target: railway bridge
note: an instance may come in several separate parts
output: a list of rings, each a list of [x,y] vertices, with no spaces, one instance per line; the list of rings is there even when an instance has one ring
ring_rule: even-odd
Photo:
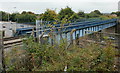
[[[88,35],[93,33],[96,32],[100,32],[100,31],[104,33],[110,33],[116,36],[116,37],[118,44],[118,50],[119,52],[120,44],[120,35],[119,37],[120,31],[119,32],[120,28],[120,21],[117,19],[109,19],[107,20],[93,20],[87,21],[77,22],[66,24],[60,25],[62,24],[55,24],[51,26],[53,27],[49,27],[48,25],[43,26],[41,25],[41,21],[37,20],[39,21],[36,21],[36,27],[34,31],[33,31],[34,27],[22,28],[16,30],[16,35],[18,36],[24,34],[31,33],[33,32],[35,36],[36,37],[42,36],[41,35],[45,37],[47,36],[50,43],[53,43],[53,38],[57,40],[58,43],[62,38],[61,39],[61,35],[64,39],[65,38],[69,41],[76,39],[76,37],[82,37],[86,35],[87,33]],[[0,44],[0,46],[2,46],[1,44],[10,44],[8,43],[12,44],[12,42],[15,43],[13,42],[17,43],[15,42],[21,42],[21,39],[19,38],[18,37],[16,41],[16,38],[15,40],[13,39],[11,40],[5,39],[8,40]],[[51,32],[53,36],[54,34],[54,37],[50,38],[52,37],[49,37],[49,35]],[[6,46],[8,47],[10,45]],[[120,67],[120,66],[118,67],[119,69]],[[0,51],[1,53],[1,48]],[[1,38],[0,40],[1,42]],[[118,61],[120,61],[119,59]]]
[[[59,41],[63,38],[67,39],[67,41],[75,40],[76,38],[83,37],[83,36],[91,34],[95,32],[100,32],[100,31],[104,33],[113,33],[115,36],[115,32],[116,33],[120,32],[118,31],[119,29],[117,28],[118,24],[118,19],[110,19],[108,20],[94,20],[86,21],[71,23],[67,24],[63,24],[61,27],[61,24],[53,24],[52,27],[50,27],[47,25],[43,26],[41,25],[41,21],[36,21],[36,26],[35,30],[34,27],[20,28],[16,30],[15,36],[18,36],[26,34],[32,34],[30,33],[34,34],[35,37],[39,38],[41,36],[48,37],[48,39],[49,43],[53,43],[53,37],[59,44]],[[7,44],[14,42],[14,40],[10,40],[6,43],[6,40],[5,43]],[[52,39],[50,36],[52,33]],[[16,39],[15,41],[17,42]]]
[[[108,32],[112,33],[116,33],[115,29],[118,23],[118,19],[110,19],[108,20],[94,20],[86,21],[71,23],[60,25],[62,24],[56,24],[52,25],[52,27],[47,26],[49,25],[43,26],[41,25],[41,21],[37,20],[39,21],[36,21],[36,37],[39,37],[44,31],[44,35],[48,35],[50,33],[55,34],[54,37],[54,39],[56,39],[58,43],[62,38],[61,39],[61,35],[64,39],[65,37],[69,42],[72,38],[73,40],[79,37],[82,37],[86,35],[87,34],[91,34],[95,32],[99,32],[100,31],[108,33]],[[52,42],[52,40],[53,39],[49,38],[49,42]]]

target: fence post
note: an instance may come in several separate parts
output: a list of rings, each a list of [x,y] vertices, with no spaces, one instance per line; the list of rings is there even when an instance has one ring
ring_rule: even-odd
[[[3,37],[3,31],[0,31],[0,48],[1,56],[0,54],[2,66],[3,70],[4,73],[5,71],[5,65],[4,54],[4,50]]]

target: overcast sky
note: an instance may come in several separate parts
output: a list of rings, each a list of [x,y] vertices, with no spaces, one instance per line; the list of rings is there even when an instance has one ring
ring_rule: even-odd
[[[43,13],[46,9],[47,8],[56,10],[56,12],[60,11],[61,8],[65,8],[67,6],[71,7],[75,12],[82,11],[86,12],[87,13],[97,9],[104,13],[110,13],[114,11],[118,11],[118,1],[120,0],[0,0],[0,11],[4,11],[13,13],[14,12],[30,11],[34,12],[35,13]],[[15,7],[17,8],[14,8]]]

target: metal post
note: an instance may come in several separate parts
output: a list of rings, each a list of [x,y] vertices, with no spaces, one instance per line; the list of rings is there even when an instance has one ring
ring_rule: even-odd
[[[40,23],[38,29],[42,26],[42,29],[39,29],[43,31],[39,32],[39,34],[38,35],[43,33],[44,32],[44,28],[45,24],[43,27],[42,23],[42,19],[41,18]]]
[[[86,35],[86,31],[87,31],[85,27],[84,34],[85,35]]]
[[[1,48],[0,46],[1,54],[1,60],[2,64],[3,72],[5,72],[5,67],[4,54],[4,50],[3,37],[3,31],[1,31],[1,32],[0,36],[1,34],[0,40],[0,44]]]
[[[72,34],[71,32],[70,37],[71,44],[73,44],[73,34],[72,36],[73,32]]]
[[[82,36],[84,36],[84,29],[82,29]]]
[[[65,34],[65,38],[67,39],[67,31]]]
[[[38,20],[36,20],[36,37],[38,37]]]
[[[88,31],[90,31],[90,27],[88,27]],[[89,32],[88,32],[89,33]]]
[[[96,32],[96,28],[97,28],[95,25],[95,30]]]
[[[89,29],[89,27],[85,29],[88,31]],[[85,33],[88,34],[88,32]]]
[[[90,31],[91,31],[92,31],[92,27],[90,27]],[[93,32],[91,32],[89,32],[91,33]]]
[[[99,26],[97,26],[98,29],[97,30],[99,31]]]
[[[4,50],[3,37],[3,31],[0,31],[0,52],[1,54],[0,55],[2,66],[3,69],[2,72],[6,73],[5,70],[6,72],[5,68],[5,64],[4,55]],[[2,13],[1,15],[1,18],[0,18],[2,22]],[[3,29],[3,26],[2,27]]]
[[[93,27],[93,31],[96,31],[94,29],[94,25]]]
[[[91,27],[91,31],[93,31],[93,27]]]
[[[71,44],[73,44],[73,34],[76,30],[77,29],[73,29],[70,33],[70,36]]]
[[[80,29],[79,31],[79,37],[80,35]]]

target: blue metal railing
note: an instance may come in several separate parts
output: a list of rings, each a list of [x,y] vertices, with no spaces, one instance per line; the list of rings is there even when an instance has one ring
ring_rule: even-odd
[[[41,32],[44,31],[46,32],[46,34],[50,32],[52,28],[52,30],[56,33],[63,32],[68,32],[74,29],[76,29],[77,30],[91,27],[98,26],[111,24],[111,26],[105,26],[105,27],[100,29],[100,30],[111,27],[112,26],[114,26],[117,20],[118,19],[111,19],[107,20],[93,20],[89,21],[77,22],[68,24],[64,24],[64,26],[62,27],[60,27],[60,24],[53,25],[56,26],[54,28],[46,26],[44,27],[39,28],[40,32],[41,31]],[[19,31],[25,31],[23,29],[19,29]],[[43,28],[45,29],[43,30],[41,30],[40,29]],[[31,29],[33,29],[32,27]],[[60,32],[59,30],[60,28]],[[113,24],[112,25],[112,23],[113,23]],[[18,30],[18,29],[17,28],[17,30]]]

